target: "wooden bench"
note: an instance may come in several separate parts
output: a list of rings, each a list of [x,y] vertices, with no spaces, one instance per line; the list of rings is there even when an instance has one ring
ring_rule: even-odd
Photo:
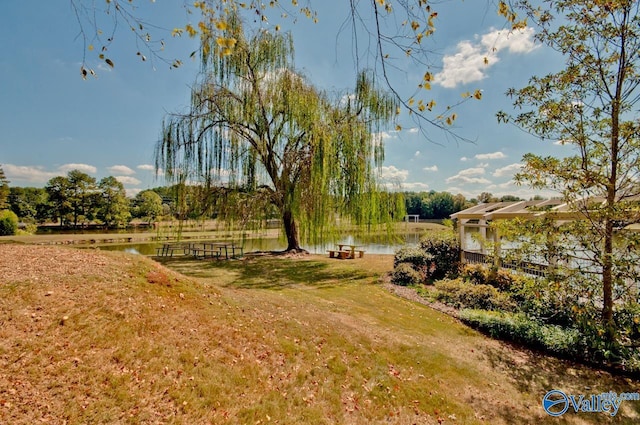
[[[331,258],[348,259],[352,258],[351,253],[351,251],[337,250],[328,250],[330,259]]]

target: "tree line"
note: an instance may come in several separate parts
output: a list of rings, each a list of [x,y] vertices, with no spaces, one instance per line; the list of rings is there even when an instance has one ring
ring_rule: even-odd
[[[139,192],[133,197],[127,196],[124,186],[115,177],[111,176],[98,180],[79,170],[72,170],[65,176],[58,176],[49,180],[43,188],[29,187],[10,187],[5,177],[0,184],[0,209],[8,210],[15,214],[21,223],[29,224],[58,223],[61,227],[77,228],[92,224],[100,224],[107,228],[125,227],[133,219],[149,222],[165,219],[191,219],[216,218],[223,214],[220,203],[243,204],[248,215],[251,204],[243,201],[256,198],[246,191],[232,191],[222,188],[180,185],[161,186]],[[445,219],[454,213],[482,202],[513,201],[521,199],[513,196],[494,197],[491,193],[484,192],[475,198],[467,199],[463,195],[432,191],[426,192],[401,192],[407,214],[416,215],[421,219]],[[261,218],[267,219],[278,218],[278,210],[261,208]]]

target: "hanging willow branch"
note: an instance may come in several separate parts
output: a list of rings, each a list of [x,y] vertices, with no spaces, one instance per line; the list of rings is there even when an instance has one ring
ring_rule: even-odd
[[[261,31],[249,39],[245,37],[240,20],[230,19],[224,35],[202,49],[202,75],[192,91],[190,110],[185,114],[169,115],[163,125],[162,138],[157,145],[156,166],[164,169],[169,178],[187,178],[224,186],[266,196],[282,217],[289,250],[300,250],[300,231],[305,240],[316,243],[328,235],[339,217],[355,223],[374,225],[392,218],[388,198],[379,195],[375,175],[384,158],[384,150],[381,142],[374,142],[373,134],[383,130],[395,117],[397,106],[394,98],[376,88],[371,73],[359,74],[354,92],[350,96],[333,101],[324,93],[318,90],[293,69],[293,41],[290,34],[273,34]],[[233,40],[234,49],[228,49],[229,40]]]

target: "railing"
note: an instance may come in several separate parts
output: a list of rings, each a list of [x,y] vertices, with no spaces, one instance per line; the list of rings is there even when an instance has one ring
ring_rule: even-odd
[[[546,277],[548,265],[546,265],[523,261],[519,262],[509,261],[500,261],[500,267],[517,271],[527,274],[539,277]],[[462,259],[464,264],[493,264],[493,258],[487,255],[479,252],[463,251]]]

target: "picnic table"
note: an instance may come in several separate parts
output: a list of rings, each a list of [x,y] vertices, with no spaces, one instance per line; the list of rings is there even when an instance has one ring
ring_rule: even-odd
[[[194,244],[191,249],[191,252],[194,257],[203,259],[208,258],[223,259],[238,258],[243,256],[243,246],[233,242],[201,242],[203,243]]]
[[[202,242],[198,243],[165,243],[156,249],[156,255],[160,257],[172,257],[176,254],[183,255],[190,255],[201,259],[210,258],[221,259],[238,258],[243,256],[243,246],[234,242]]]
[[[160,247],[156,248],[156,255],[163,257],[173,257],[174,253],[179,253],[182,255],[187,255],[191,254],[192,245],[188,243],[165,243]]]
[[[365,251],[357,249],[360,246],[349,244],[337,244],[337,249],[333,250],[328,250],[330,258],[349,259],[362,258],[364,255]]]

